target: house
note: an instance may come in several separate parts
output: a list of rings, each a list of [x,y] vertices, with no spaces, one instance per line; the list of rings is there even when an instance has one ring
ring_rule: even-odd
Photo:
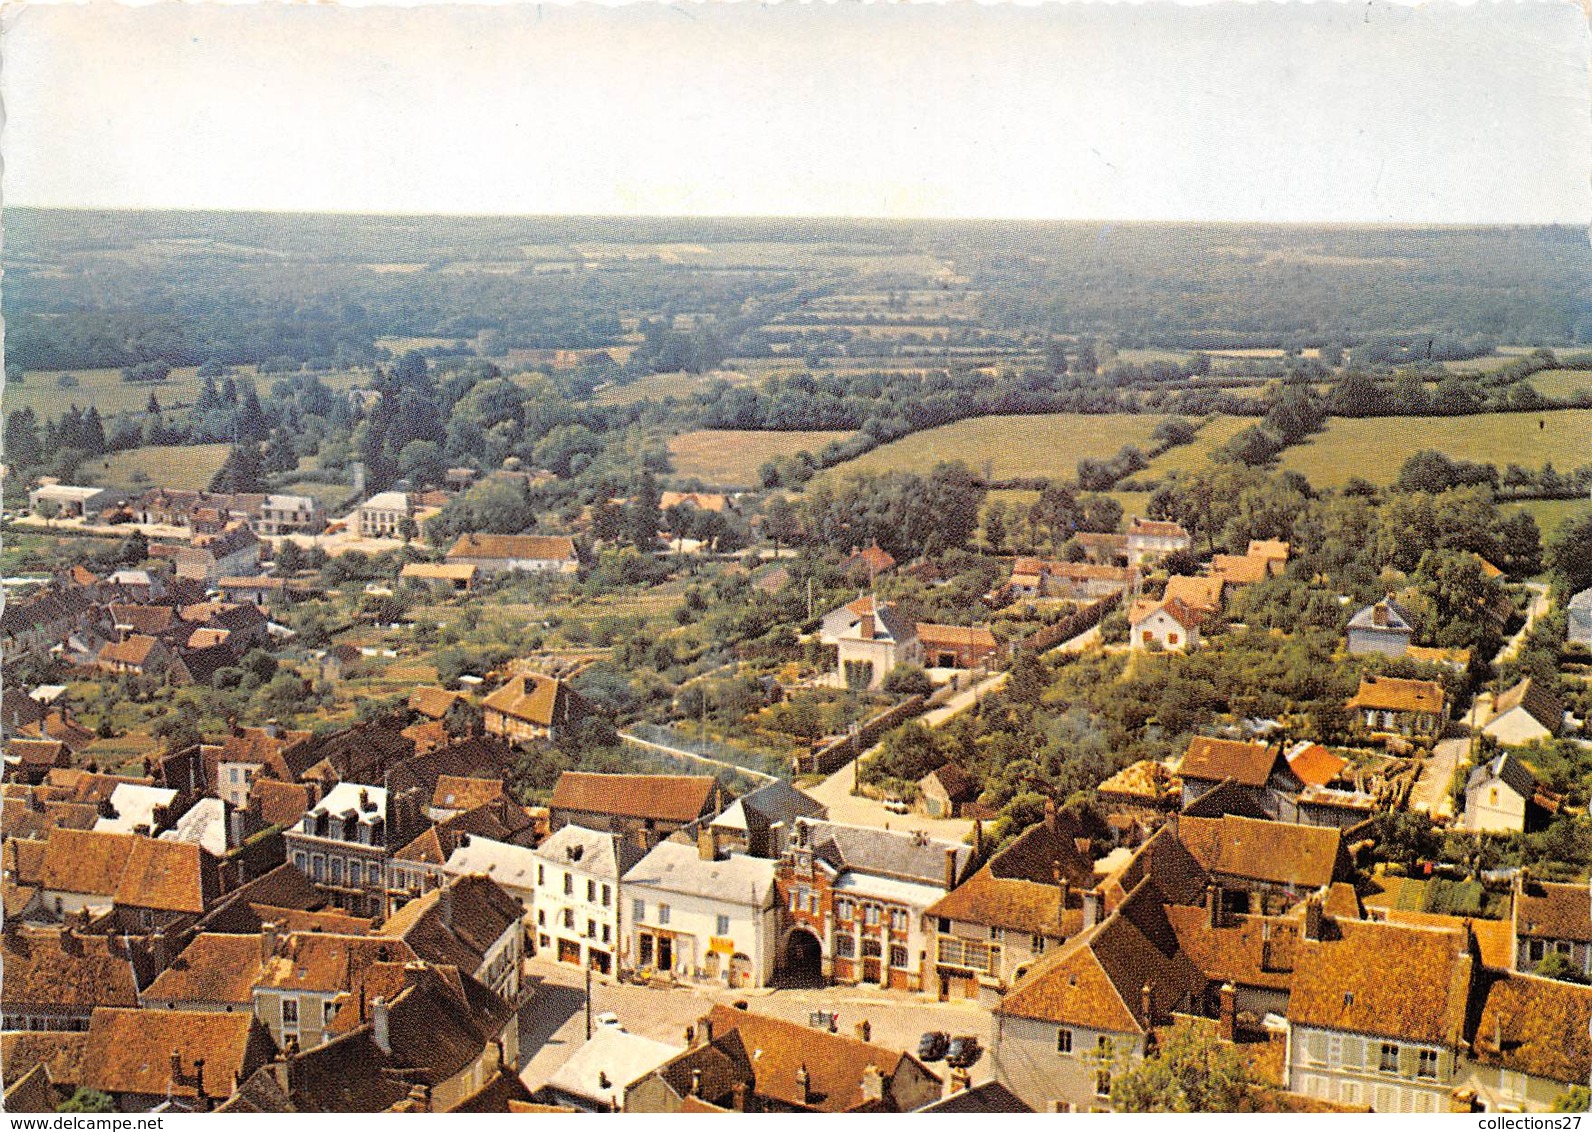
[[[1532,677],[1526,677],[1496,698],[1489,718],[1481,730],[1495,739],[1503,746],[1516,746],[1552,739],[1562,729],[1565,711],[1564,702],[1551,688]]]
[[[1306,741],[1299,741],[1285,751],[1285,757],[1294,776],[1306,787],[1325,787],[1335,782],[1349,765],[1349,760],[1333,754],[1320,744]]]
[[[1437,736],[1447,720],[1447,701],[1442,686],[1436,682],[1366,674],[1361,679],[1357,693],[1345,704],[1368,731],[1376,735]]]
[[[1129,560],[1129,540],[1127,535],[1116,533],[1104,533],[1080,531],[1074,534],[1071,541],[1083,550],[1086,561],[1107,565],[1117,565]]]
[[[1419,627],[1414,615],[1389,595],[1384,599],[1361,609],[1351,618],[1348,628],[1348,652],[1353,655],[1378,654],[1391,657],[1400,657],[1406,654]]]
[[[1083,562],[1076,563],[1048,561],[1042,564],[1040,596],[1058,597],[1076,601],[1089,601],[1127,592],[1132,585],[1136,575],[1132,568]]]
[[[657,775],[605,774],[567,771],[562,774],[549,801],[549,828],[556,830],[571,824],[595,831],[616,833],[644,840],[649,849],[674,832],[717,813],[719,789],[715,779],[705,775]]]
[[[1030,1113],[1034,1111],[1006,1087],[995,1081],[988,1081],[980,1085],[962,1089],[924,1106],[916,1111],[926,1113],[950,1114],[971,1117]]]
[[[1180,652],[1198,648],[1201,642],[1200,628],[1205,616],[1175,597],[1163,601],[1143,600],[1135,602],[1129,611],[1130,645],[1134,650],[1155,647],[1163,650]]]
[[[796,835],[778,865],[777,878],[781,923],[778,967],[787,980],[872,984],[910,991],[922,990],[923,957],[927,949],[925,910],[957,887],[970,872],[973,852],[969,846],[934,839],[917,832],[901,832],[801,819],[796,824]]]
[[[295,931],[278,938],[273,924],[265,924],[259,936],[260,962],[251,987],[254,1012],[281,1047],[309,1050],[335,1039],[337,1032],[333,1026],[351,993],[357,993],[378,966],[420,962],[411,949],[400,940],[313,930]]]
[[[176,576],[214,586],[225,576],[234,577],[257,574],[262,544],[247,524],[235,523],[215,534],[194,534],[191,546],[178,549],[174,557]]]
[[[872,689],[880,686],[888,674],[898,665],[922,663],[922,652],[915,626],[900,615],[894,603],[881,602],[869,597],[853,624],[836,634],[838,677],[849,687]]]
[[[641,859],[647,851],[637,837],[593,830],[569,823],[556,831],[533,851],[536,858],[535,894],[536,944],[538,951],[569,965],[590,969],[605,976],[616,973],[621,931],[622,879]]]
[[[253,524],[257,533],[264,536],[274,537],[295,533],[318,534],[325,526],[325,517],[320,505],[314,498],[308,496],[279,494],[267,494],[261,502],[258,515]]]
[[[1153,760],[1139,760],[1100,783],[1096,790],[1099,807],[1109,827],[1115,832],[1126,834],[1135,845],[1159,827],[1168,814],[1181,808],[1181,781],[1163,764]]]
[[[1449,1111],[1449,1096],[1461,1079],[1468,1004],[1477,961],[1466,930],[1336,919],[1315,932],[1307,928],[1294,949],[1294,971],[1287,1012],[1291,1030],[1286,1078],[1288,1090],[1319,1099],[1369,1107],[1378,1112],[1436,1113]]]
[[[472,589],[480,568],[472,563],[415,563],[406,563],[400,573],[401,580],[427,584],[435,582],[442,583],[457,591],[467,592]]]
[[[838,645],[841,635],[856,626],[864,614],[873,612],[874,598],[868,595],[859,595],[856,599],[825,614],[820,622],[819,631],[820,643],[831,646]]]
[[[1567,605],[1567,624],[1566,641],[1570,644],[1577,644],[1592,647],[1592,586],[1572,596]]]
[[[282,937],[269,928],[265,932],[235,933],[196,932],[189,942],[145,988],[139,998],[143,1008],[200,1012],[254,1012],[255,988]],[[281,1031],[273,1031],[273,1040],[281,1041]]]
[[[286,591],[286,583],[282,578],[266,575],[224,576],[218,580],[217,587],[224,601],[230,603],[249,604],[263,609],[280,603]]]
[[[770,986],[775,967],[777,912],[775,905],[775,861],[724,852],[711,829],[702,829],[693,845],[671,840],[661,841],[622,877],[624,932],[619,962],[624,966],[668,978],[709,982],[737,989]]]
[[[1549,1112],[1572,1086],[1587,1084],[1592,1058],[1592,988],[1518,973],[1486,979],[1478,1019],[1464,1055],[1466,1073],[1461,1093],[1473,1095],[1473,1106],[1489,1112]]]
[[[1168,580],[1163,595],[1163,602],[1178,599],[1191,610],[1207,616],[1218,613],[1222,607],[1225,585],[1224,580],[1218,576],[1198,577],[1173,574]]]
[[[545,675],[531,673],[515,676],[487,697],[483,704],[483,719],[486,732],[514,741],[552,740],[567,727],[574,726],[591,713],[590,705],[566,681]]]
[[[7,915],[7,928],[0,940],[0,958],[5,976],[0,985],[0,1028],[6,1030],[87,1031],[91,1015],[99,1007],[135,1008],[140,1004],[133,957],[122,937],[83,934],[69,927],[33,928],[16,925]]]
[[[761,786],[737,799],[711,821],[711,829],[719,835],[721,848],[731,852],[739,851],[755,857],[776,858],[782,856],[794,832],[794,823],[798,818],[827,819],[827,808],[782,778]]]
[[[1183,807],[1187,807],[1219,785],[1230,780],[1235,791],[1266,816],[1288,821],[1294,820],[1294,799],[1304,784],[1293,770],[1280,748],[1263,742],[1227,740],[1198,736],[1190,741],[1177,771],[1182,783]]]
[[[1053,801],[1047,800],[1045,819],[1024,831],[973,875],[924,910],[926,929],[934,932],[924,967],[923,988],[941,1001],[971,998],[992,1006],[1042,956],[1079,931],[1083,921],[1083,892],[1093,886],[1094,872],[1087,848],[1089,842],[1074,819],[1057,813]]]
[[[455,565],[475,565],[482,575],[491,576],[505,572],[520,571],[529,573],[550,572],[573,574],[579,571],[579,558],[573,540],[567,536],[501,535],[469,533],[461,536],[447,554],[445,562]]]
[[[92,596],[77,588],[49,587],[29,598],[19,601],[7,600],[0,612],[0,642],[6,658],[19,659],[26,656],[45,657],[75,633],[93,629],[101,616]],[[7,704],[5,725],[15,729],[12,719],[14,708]]]
[[[725,1006],[715,1006],[692,1027],[690,1048],[627,1089],[626,1112],[670,1113],[713,1108],[741,1112],[910,1112],[940,1097],[943,1083],[911,1055],[856,1038],[816,1030],[799,1024]]]
[[[107,644],[101,650],[95,662],[99,670],[114,674],[128,673],[157,679],[164,675],[172,660],[172,652],[157,638],[144,635],[133,635],[123,641]]]
[[[1243,555],[1215,554],[1212,559],[1209,568],[1210,575],[1222,579],[1226,585],[1239,586],[1260,583],[1282,572],[1282,564],[1272,558]]]
[[[285,784],[295,782],[308,767],[308,763],[298,756],[309,751],[310,731],[287,731],[273,719],[263,726],[235,728],[214,751],[215,778],[205,786],[236,808],[248,808],[253,786],[265,775]]]
[[[195,845],[124,834],[56,828],[45,844],[38,882],[43,909],[59,920],[87,909],[93,915],[113,908],[124,915],[126,923],[144,929],[187,925],[199,916],[220,892],[220,878],[215,859]]]
[[[359,915],[381,915],[385,901],[384,864],[390,852],[386,789],[341,781],[303,815],[297,827],[283,831],[283,839],[288,861],[307,876],[341,908]]]
[[[434,821],[444,821],[461,813],[487,805],[506,796],[502,779],[447,775],[439,775],[426,814]]]
[[[405,904],[370,934],[373,939],[402,940],[420,959],[428,963],[457,967],[509,1002],[519,1001],[524,953],[523,909],[518,900],[486,876],[465,875],[452,878],[445,884]]]
[[[1513,946],[1512,969],[1533,974],[1540,963],[1551,955],[1561,956],[1573,970],[1592,977],[1592,894],[1587,883],[1565,884],[1540,881],[1530,877],[1522,870],[1515,878],[1511,917]]]
[[[665,512],[674,507],[690,507],[698,510],[722,513],[735,510],[735,506],[730,497],[721,493],[664,491],[660,494],[659,509]]]
[[[112,489],[56,483],[43,483],[28,493],[28,509],[36,516],[54,518],[96,517],[117,501]]]
[[[388,491],[375,494],[361,504],[357,511],[357,525],[360,536],[367,538],[400,538],[406,522],[413,522],[415,512],[409,494],[399,491]]]
[[[1155,836],[1173,838],[1196,866],[1207,890],[1214,886],[1226,912],[1274,913],[1293,908],[1310,895],[1341,881],[1353,881],[1353,870],[1339,830],[1229,815],[1211,819],[1184,815],[1164,828]]]
[[[850,553],[841,563],[841,570],[849,575],[865,576],[870,579],[894,569],[897,563],[894,557],[875,542],[865,549],[853,547]]]
[[[988,663],[997,654],[998,642],[988,628],[942,625],[921,622],[916,624],[915,629],[926,667],[949,669],[972,669]]]
[[[41,740],[17,738],[6,739],[4,761],[6,781],[35,785],[43,781],[51,768],[66,768],[71,766],[71,753],[64,742],[57,740]]]
[[[1472,770],[1465,785],[1465,810],[1461,820],[1462,828],[1472,832],[1516,833],[1543,828],[1551,814],[1557,811],[1558,799],[1545,790],[1530,767],[1514,753],[1503,753]]]
[[[933,818],[950,818],[960,816],[962,807],[968,803],[976,801],[981,791],[976,781],[954,764],[948,762],[917,781],[920,806],[924,813]]]
[[[1192,542],[1189,533],[1177,522],[1149,520],[1136,516],[1130,519],[1127,534],[1126,550],[1130,561],[1141,564],[1155,561],[1173,552],[1190,549]]]
[[[102,1007],[94,1011],[89,1027],[80,1085],[110,1096],[117,1112],[144,1112],[160,1107],[172,1111],[208,1111],[231,1094],[236,1085],[269,1061],[277,1050],[263,1026],[249,1013],[234,1014]]]
[[[633,1034],[616,1027],[599,1028],[548,1080],[538,1093],[545,1103],[565,1106],[581,1112],[604,1113],[625,1111],[626,1097],[631,1086],[650,1075],[684,1052],[683,1048]]]

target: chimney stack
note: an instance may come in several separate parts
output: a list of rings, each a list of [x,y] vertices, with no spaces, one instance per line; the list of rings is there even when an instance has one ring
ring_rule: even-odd
[[[1147,1028],[1154,1024],[1154,1006],[1153,997],[1154,987],[1152,983],[1147,982],[1141,989],[1141,1014],[1143,1023]]]
[[[699,858],[704,861],[714,861],[719,859],[718,833],[710,826],[705,825],[698,829],[697,839]]]
[[[812,1100],[810,1074],[804,1062],[799,1065],[795,1075],[797,1088],[803,1104],[811,1104]]]
[[[948,848],[945,853],[944,888],[948,893],[956,887],[957,873],[957,850]]]
[[[429,1089],[423,1084],[418,1083],[410,1087],[408,1095],[409,1111],[418,1112],[430,1112],[431,1107]]]
[[[1236,1028],[1236,990],[1233,982],[1227,982],[1219,990],[1219,1027],[1218,1032],[1221,1040],[1231,1042],[1235,1040]]]
[[[696,1040],[695,1045],[704,1046],[711,1044],[713,1040],[713,1023],[710,1016],[705,1015],[700,1018],[696,1027]]]
[[[859,637],[864,640],[872,640],[875,636],[875,620],[874,615],[871,611],[861,615],[859,622]]]
[[[975,818],[973,826],[974,852],[977,858],[982,859],[984,851],[984,833],[981,819]]]
[[[440,888],[438,904],[440,915],[443,925],[451,929],[453,921],[453,910],[452,883]]]
[[[1087,929],[1099,923],[1101,919],[1101,896],[1098,889],[1088,889],[1083,894],[1083,928]]]
[[[196,1058],[194,1064],[195,1089],[197,1097],[201,1102],[207,1099],[204,1081],[204,1074],[205,1058]]]
[[[390,1012],[388,1003],[384,997],[378,996],[372,1000],[372,1021],[373,1039],[382,1052],[388,1054],[392,1053],[390,1034]]]
[[[1045,827],[1049,832],[1054,833],[1056,828],[1057,809],[1053,798],[1046,798],[1044,806],[1044,821]]]
[[[882,1102],[884,1097],[884,1079],[879,1067],[869,1062],[862,1075],[860,1082],[862,1096],[865,1102]]]
[[[1205,900],[1208,926],[1213,929],[1221,927],[1223,923],[1223,903],[1221,889],[1214,883],[1208,883],[1206,887]]]
[[[182,1060],[180,1052],[174,1049],[169,1053],[169,1066],[172,1085],[179,1085],[182,1080]]]
[[[1057,875],[1058,892],[1057,913],[1057,925],[1058,929],[1062,926],[1071,893],[1070,881],[1067,877],[1059,875],[1059,864],[1056,869]]]
[[[1324,919],[1322,904],[1318,895],[1312,895],[1307,899],[1305,908],[1303,933],[1306,940],[1319,942],[1322,938]]]

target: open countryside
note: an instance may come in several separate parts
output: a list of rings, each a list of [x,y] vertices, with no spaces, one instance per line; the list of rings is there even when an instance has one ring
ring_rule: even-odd
[[[759,468],[769,461],[792,457],[804,451],[814,456],[832,442],[845,439],[849,434],[841,431],[778,432],[774,431],[704,430],[674,436],[668,444],[675,471],[680,477],[701,479],[711,486],[731,488],[757,487]]]

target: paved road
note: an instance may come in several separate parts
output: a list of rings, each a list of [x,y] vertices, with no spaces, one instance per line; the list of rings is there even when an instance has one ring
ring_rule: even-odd
[[[1521,629],[1505,644],[1498,654],[1496,660],[1500,663],[1513,659],[1523,645],[1535,622],[1549,610],[1549,587],[1544,584],[1528,582],[1526,586],[1531,590],[1533,595],[1527,609],[1525,622]]]
[[[750,1011],[807,1024],[809,1011],[824,1010],[838,1013],[838,1031],[854,1037],[856,1024],[866,1019],[871,1025],[871,1041],[886,1049],[915,1052],[920,1035],[928,1029],[975,1036],[987,1051],[994,1036],[990,1012],[968,1002],[938,1003],[917,995],[871,987],[830,987],[795,990],[662,989],[593,982],[592,1014],[613,1010],[629,1032],[685,1048],[684,1031],[715,1005],[745,1001]],[[585,997],[582,971],[539,958],[528,961],[528,967],[542,984],[521,1015],[522,1080],[533,1090],[543,1085],[585,1041]],[[987,1053],[972,1070],[972,1083],[982,1083],[993,1075]],[[943,1079],[944,1065],[930,1066]]]
[[[1427,813],[1434,817],[1452,817],[1453,805],[1449,787],[1456,769],[1467,759],[1470,742],[1468,737],[1441,740],[1435,744],[1433,752],[1425,762],[1416,785],[1411,794],[1410,807],[1414,811]]]

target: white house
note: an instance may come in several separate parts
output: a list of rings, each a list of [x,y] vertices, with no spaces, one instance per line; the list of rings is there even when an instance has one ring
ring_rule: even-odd
[[[255,523],[256,533],[266,536],[280,536],[291,532],[318,533],[324,525],[324,515],[318,502],[310,496],[279,494],[267,494],[261,504],[260,511]]]
[[[1527,824],[1528,808],[1538,793],[1539,785],[1529,768],[1515,755],[1506,753],[1472,770],[1465,788],[1465,812],[1463,816],[1463,828],[1472,832],[1523,832]]]
[[[711,831],[701,833],[696,846],[675,841],[662,841],[624,876],[626,966],[671,974],[678,979],[714,982],[739,988],[767,986],[773,977],[778,918],[774,903],[776,861],[736,854],[720,855],[717,838]]]
[[[630,1087],[682,1053],[684,1049],[633,1034],[617,1027],[602,1026],[558,1069],[542,1088],[542,1094],[549,1103],[568,1106],[584,1112],[618,1112],[624,1110],[625,1094]]]
[[[535,902],[537,857],[536,850],[471,834],[463,834],[459,843],[442,867],[442,872],[455,876],[476,875],[488,877],[520,902],[526,918],[531,916]]]
[[[1573,595],[1567,606],[1567,642],[1592,646],[1592,587]]]
[[[1155,560],[1175,551],[1189,549],[1192,544],[1191,536],[1179,523],[1149,520],[1134,516],[1130,521],[1127,537],[1127,552],[1130,560],[1137,563]]]
[[[389,491],[379,493],[366,500],[359,508],[357,514],[359,533],[365,537],[399,537],[402,521],[414,517],[409,497],[405,492]]]
[[[114,502],[115,497],[110,489],[105,488],[54,483],[45,483],[28,493],[29,509],[37,516],[48,510],[52,516],[65,517],[77,517],[95,515]]]
[[[605,976],[614,973],[616,953],[621,937],[622,877],[641,857],[643,851],[634,838],[566,824],[536,848],[535,907],[537,948],[563,963],[591,969]]]
[[[1383,600],[1361,609],[1351,619],[1348,626],[1348,652],[1355,655],[1376,654],[1397,657],[1405,655],[1418,628],[1415,616],[1389,596]]]
[[[862,688],[877,688],[896,665],[922,663],[922,651],[915,625],[900,615],[894,604],[866,598],[858,600],[868,603],[858,613],[857,621],[836,635],[838,676],[846,685]]]
[[[1129,612],[1131,649],[1143,649],[1155,644],[1164,650],[1181,652],[1198,648],[1201,642],[1200,625],[1203,618],[1201,614],[1187,605],[1180,598],[1175,597],[1161,602],[1145,601],[1136,602]]]
[[[579,554],[570,536],[478,534],[471,532],[461,536],[445,557],[449,565],[474,565],[482,575],[492,575],[514,571],[530,573],[552,572],[570,574],[579,572]]]
[[[1490,717],[1482,730],[1504,746],[1513,746],[1548,740],[1557,735],[1563,724],[1564,704],[1553,691],[1527,676],[1514,686],[1497,697]]]

